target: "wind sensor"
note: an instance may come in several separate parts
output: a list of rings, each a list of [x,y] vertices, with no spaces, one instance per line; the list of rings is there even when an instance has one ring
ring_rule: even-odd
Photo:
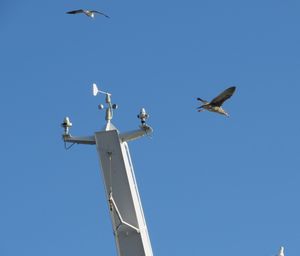
[[[113,110],[114,110],[118,108],[118,105],[114,104],[111,103],[111,95],[110,93],[99,90],[96,84],[94,82],[93,85],[93,96],[97,96],[100,92],[100,94],[104,94],[106,96],[105,101],[108,105],[107,109],[106,110],[106,120],[109,121],[113,118]],[[100,110],[104,109],[104,105],[103,104],[99,104],[98,107]]]

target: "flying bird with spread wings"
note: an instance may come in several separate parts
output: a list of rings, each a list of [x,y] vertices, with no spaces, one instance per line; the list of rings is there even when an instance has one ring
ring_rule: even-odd
[[[202,102],[204,104],[197,108],[199,113],[205,110],[218,113],[226,116],[229,117],[229,114],[221,107],[224,102],[232,96],[235,91],[236,87],[233,86],[233,87],[228,88],[216,97],[211,101],[209,102],[200,98],[197,98],[197,100]]]
[[[80,14],[82,13],[88,16],[89,17],[94,18],[95,16],[95,14],[99,14],[104,16],[108,18],[110,18],[109,16],[104,13],[94,10],[90,10],[78,9],[80,10],[75,10],[66,12],[66,14]]]

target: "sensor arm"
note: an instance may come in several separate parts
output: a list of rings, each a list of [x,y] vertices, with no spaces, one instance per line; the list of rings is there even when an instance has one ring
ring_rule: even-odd
[[[130,141],[135,140],[146,135],[152,134],[153,130],[150,126],[146,125],[140,127],[140,129],[131,131],[129,132],[123,133],[119,135],[120,139],[122,142],[126,142]],[[83,144],[94,145],[96,144],[95,137],[93,136],[87,136],[83,137],[79,136],[74,136],[74,137],[69,134],[65,134],[61,137],[63,137],[64,142],[70,143]]]
[[[142,125],[139,130],[136,130],[124,133],[119,135],[120,139],[122,142],[126,142],[134,140],[139,138],[143,136],[151,134],[153,131],[153,130],[150,126],[146,125]]]
[[[92,145],[96,144],[95,138],[94,136],[90,136],[80,137],[76,136],[74,137],[69,134],[64,134],[63,137],[64,142],[80,144],[85,144]]]

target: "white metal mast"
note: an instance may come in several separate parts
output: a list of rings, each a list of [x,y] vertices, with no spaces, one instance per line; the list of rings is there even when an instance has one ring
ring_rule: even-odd
[[[93,93],[95,97],[99,93],[106,94],[106,125],[103,131],[95,132],[94,136],[80,137],[74,137],[70,135],[69,130],[72,124],[67,116],[62,124],[65,131],[62,139],[67,143],[87,144],[96,145],[103,177],[108,204],[112,221],[117,250],[119,256],[152,256],[153,254],[140,198],[128,146],[127,142],[136,139],[152,132],[152,128],[146,124],[146,120],[149,116],[143,108],[138,116],[141,120],[140,129],[125,133],[120,133],[111,122],[113,114],[113,109],[117,109],[117,105],[111,103],[111,94],[98,90],[96,84],[93,84]],[[99,105],[100,110],[104,108],[104,105]]]

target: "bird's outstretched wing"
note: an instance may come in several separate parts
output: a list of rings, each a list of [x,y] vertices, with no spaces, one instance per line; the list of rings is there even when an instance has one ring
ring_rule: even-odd
[[[224,102],[232,96],[235,91],[236,87],[232,86],[234,87],[231,87],[227,89],[220,94],[211,101],[210,104],[217,106],[221,106]]]
[[[200,101],[205,104],[208,103],[208,102],[198,97],[197,100]]]
[[[100,12],[96,10],[92,10],[91,12],[99,14],[104,16],[108,18],[111,18],[109,16],[104,13]]]
[[[68,14],[74,14],[83,13],[85,12],[81,9],[77,10],[76,10],[65,12]]]

